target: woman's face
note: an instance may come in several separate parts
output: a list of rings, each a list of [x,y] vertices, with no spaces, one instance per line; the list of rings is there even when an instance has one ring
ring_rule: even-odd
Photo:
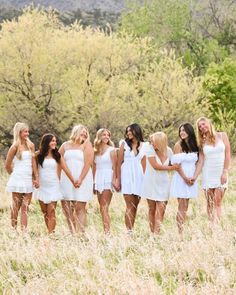
[[[130,127],[127,128],[127,133],[126,134],[128,138],[129,139],[131,140],[136,137],[134,136]]]
[[[157,145],[154,141],[152,137],[150,140],[150,144],[152,145],[155,150],[158,150],[158,146]]]
[[[101,138],[102,143],[107,144],[108,144],[108,143],[110,139],[110,135],[108,131],[106,130],[105,129],[102,133]]]
[[[57,142],[55,137],[53,137],[49,144],[49,149],[54,150],[56,148]]]
[[[183,126],[181,126],[179,136],[180,134],[180,138],[183,140],[186,140],[188,137],[188,135]]]
[[[79,137],[80,141],[80,142],[84,142],[86,139],[87,141],[88,135],[87,131],[84,127],[81,132]]]
[[[29,130],[30,129],[26,128],[22,131],[21,130],[20,136],[22,140],[26,140],[29,136]]]
[[[207,134],[205,133],[209,132],[209,127],[210,129],[209,123],[206,121],[203,120],[198,122],[198,127],[199,131],[203,134]]]

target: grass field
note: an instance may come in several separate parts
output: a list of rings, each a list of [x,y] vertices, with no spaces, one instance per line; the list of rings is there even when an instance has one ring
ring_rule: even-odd
[[[177,204],[174,199],[169,202],[161,234],[158,238],[150,235],[147,219],[147,202],[142,201],[139,208],[133,236],[128,236],[125,230],[124,221],[124,202],[122,196],[118,194],[114,195],[111,205],[112,232],[110,236],[104,236],[96,198],[88,205],[88,223],[84,237],[70,236],[59,204],[57,211],[58,222],[55,236],[51,238],[47,236],[43,218],[37,202],[33,201],[29,212],[29,233],[25,235],[18,234],[11,229],[9,215],[10,196],[4,192],[7,178],[6,173],[1,169],[0,176],[0,294],[44,294],[171,294],[236,294],[236,164],[235,158],[230,173],[230,184],[224,200],[224,214],[221,223],[212,229],[207,221],[205,200],[203,194],[199,196],[198,200],[191,202],[183,241],[179,237],[175,222]]]

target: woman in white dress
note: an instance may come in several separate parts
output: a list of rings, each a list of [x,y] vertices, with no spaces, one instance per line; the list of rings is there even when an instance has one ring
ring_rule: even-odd
[[[189,204],[189,199],[197,198],[198,194],[198,190],[197,183],[191,183],[191,179],[195,172],[196,168],[196,164],[198,160],[198,153],[199,151],[197,143],[196,137],[193,126],[189,123],[185,123],[179,126],[179,134],[180,140],[175,144],[173,157],[171,159],[171,164],[181,164],[181,169],[174,174],[171,183],[170,196],[178,199],[178,209],[176,217],[177,224],[180,235],[183,230],[183,226],[187,216],[187,212]]]
[[[97,194],[98,199],[100,207],[100,212],[101,212],[104,230],[105,234],[110,232],[110,224],[109,207],[112,197],[113,186],[116,189],[116,170],[117,156],[115,148],[113,143],[110,139],[111,135],[110,131],[104,128],[100,128],[97,132],[94,144],[95,157],[93,166],[94,184],[94,189]]]
[[[39,151],[36,155],[36,159],[38,164],[39,178],[39,189],[34,194],[34,198],[39,200],[39,202],[49,234],[53,233],[55,230],[56,222],[56,218],[55,213],[57,202],[62,199],[62,195],[60,187],[59,176],[60,170],[63,169],[70,180],[74,185],[74,181],[70,172],[67,167],[63,158],[58,151],[56,147],[57,143],[56,138],[53,134],[44,134],[41,140]]]
[[[34,184],[37,188],[38,184],[38,178],[36,164],[34,154],[34,145],[29,139],[29,130],[28,126],[24,123],[19,122],[15,124],[13,131],[14,135],[14,141],[7,154],[5,166],[7,171],[10,176],[7,184],[6,191],[12,193],[11,220],[11,225],[15,230],[17,226],[18,211],[21,210],[21,229],[26,230],[28,222],[28,208],[30,204],[32,196],[33,186],[33,176],[34,178]]]
[[[144,171],[144,157],[144,146],[142,130],[138,124],[135,123],[130,125],[126,128],[125,135],[125,140],[121,140],[120,144],[120,148],[118,156],[117,171],[118,182],[117,183],[118,191],[120,188],[124,197],[126,205],[125,220],[125,224],[128,231],[132,231],[134,224],[141,193]]]
[[[72,233],[79,231],[83,232],[85,227],[86,219],[86,203],[91,200],[93,196],[93,183],[92,166],[94,154],[93,148],[89,138],[89,134],[87,128],[82,125],[76,125],[73,129],[69,141],[63,143],[59,150],[60,154],[64,157],[66,164],[75,180],[75,188],[63,170],[61,176],[61,186],[63,198],[62,203],[62,207],[68,223],[69,228]]]
[[[169,198],[169,194],[170,182],[168,172],[172,170],[177,170],[180,166],[176,164],[170,167],[170,160],[173,153],[171,149],[167,146],[167,137],[165,133],[161,132],[156,132],[150,136],[150,140],[151,144],[146,154],[146,167],[144,176],[143,185],[141,196],[147,198],[148,205],[149,209],[149,222],[150,228],[152,233],[156,234],[160,234],[160,228],[163,221],[167,203]]]
[[[228,177],[228,171],[230,164],[230,145],[227,134],[224,132],[216,132],[214,128],[209,119],[202,117],[197,120],[197,127],[199,144],[200,150],[199,159],[196,171],[192,180],[194,182],[202,170],[202,186],[205,192],[207,200],[207,211],[209,220],[213,223],[217,222],[220,219],[221,215],[222,200],[224,196],[225,191],[227,187]]]

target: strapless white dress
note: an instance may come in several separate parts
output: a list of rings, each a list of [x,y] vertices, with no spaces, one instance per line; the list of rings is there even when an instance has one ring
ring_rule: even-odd
[[[197,182],[190,186],[186,184],[182,177],[181,177],[177,171],[175,171],[171,182],[170,192],[170,196],[174,198],[184,198],[188,199],[195,198],[198,196],[198,186]],[[181,166],[186,177],[190,178],[193,177],[196,167],[196,163],[198,160],[198,154],[194,152],[189,153],[185,153],[181,152],[183,153],[174,154],[171,159],[171,163],[174,164],[181,164]]]
[[[113,172],[112,166],[111,153],[114,149],[114,147],[108,147],[104,154],[95,156],[96,170],[94,182],[95,184],[95,190],[101,193],[105,190],[113,190],[112,182]]]
[[[13,170],[7,183],[6,190],[7,192],[28,193],[32,193],[33,189],[32,168],[32,153],[29,151],[23,151],[22,153],[22,157],[23,158],[19,159],[15,156],[13,160]]]
[[[204,158],[204,162],[202,172],[202,185],[203,189],[216,188],[227,188],[227,183],[223,185],[221,183],[221,176],[223,172],[224,167],[225,155],[225,145],[223,141],[222,140],[218,140],[218,141],[214,146],[212,145],[205,144],[203,147]]]
[[[79,188],[75,188],[69,179],[62,170],[61,177],[61,187],[63,198],[63,200],[70,200],[75,201],[86,202],[92,199],[93,195],[93,181],[92,170],[93,169],[89,168],[88,172]],[[72,175],[75,180],[78,180],[84,166],[84,154],[82,150],[78,149],[69,149],[65,151],[64,156],[65,161]]]
[[[44,159],[43,164],[43,168],[40,164],[39,167],[39,189],[35,190],[33,194],[34,199],[37,199],[41,201],[46,204],[50,204],[49,203],[58,201],[62,199],[62,195],[60,185],[59,178],[57,172],[57,162],[52,158],[47,158],[49,159]]]

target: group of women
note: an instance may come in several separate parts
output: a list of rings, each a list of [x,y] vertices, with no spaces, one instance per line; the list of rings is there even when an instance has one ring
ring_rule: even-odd
[[[7,186],[7,191],[12,193],[11,221],[13,229],[17,227],[18,214],[21,210],[21,227],[23,231],[27,228],[28,207],[32,197],[38,199],[49,234],[55,232],[56,220],[56,205],[60,199],[69,228],[72,233],[84,231],[86,223],[86,203],[92,199],[94,193],[97,194],[105,234],[110,232],[110,223],[109,208],[114,190],[122,192],[126,204],[125,223],[128,232],[132,232],[134,226],[138,205],[141,198],[147,199],[149,211],[149,224],[152,233],[159,234],[169,197],[177,198],[178,202],[178,208],[176,218],[179,232],[182,233],[190,199],[198,197],[197,178],[202,171],[202,184],[207,200],[207,209],[209,220],[214,223],[221,218],[221,205],[228,180],[228,171],[230,163],[230,145],[226,133],[215,131],[209,119],[202,117],[197,120],[197,141],[193,126],[187,122],[179,127],[179,139],[172,151],[168,144],[167,135],[162,132],[157,132],[149,136],[149,142],[144,142],[141,127],[137,124],[130,124],[125,131],[125,138],[120,141],[119,149],[114,148],[110,131],[104,128],[98,130],[93,147],[90,141],[88,129],[82,125],[75,125],[68,141],[64,142],[58,150],[56,137],[52,134],[44,134],[40,143],[39,150],[35,152],[34,145],[29,139],[29,127],[23,123],[16,123],[14,127],[14,141],[8,152],[6,160],[6,169],[10,176]],[[174,171],[172,177],[168,177],[170,170]]]

